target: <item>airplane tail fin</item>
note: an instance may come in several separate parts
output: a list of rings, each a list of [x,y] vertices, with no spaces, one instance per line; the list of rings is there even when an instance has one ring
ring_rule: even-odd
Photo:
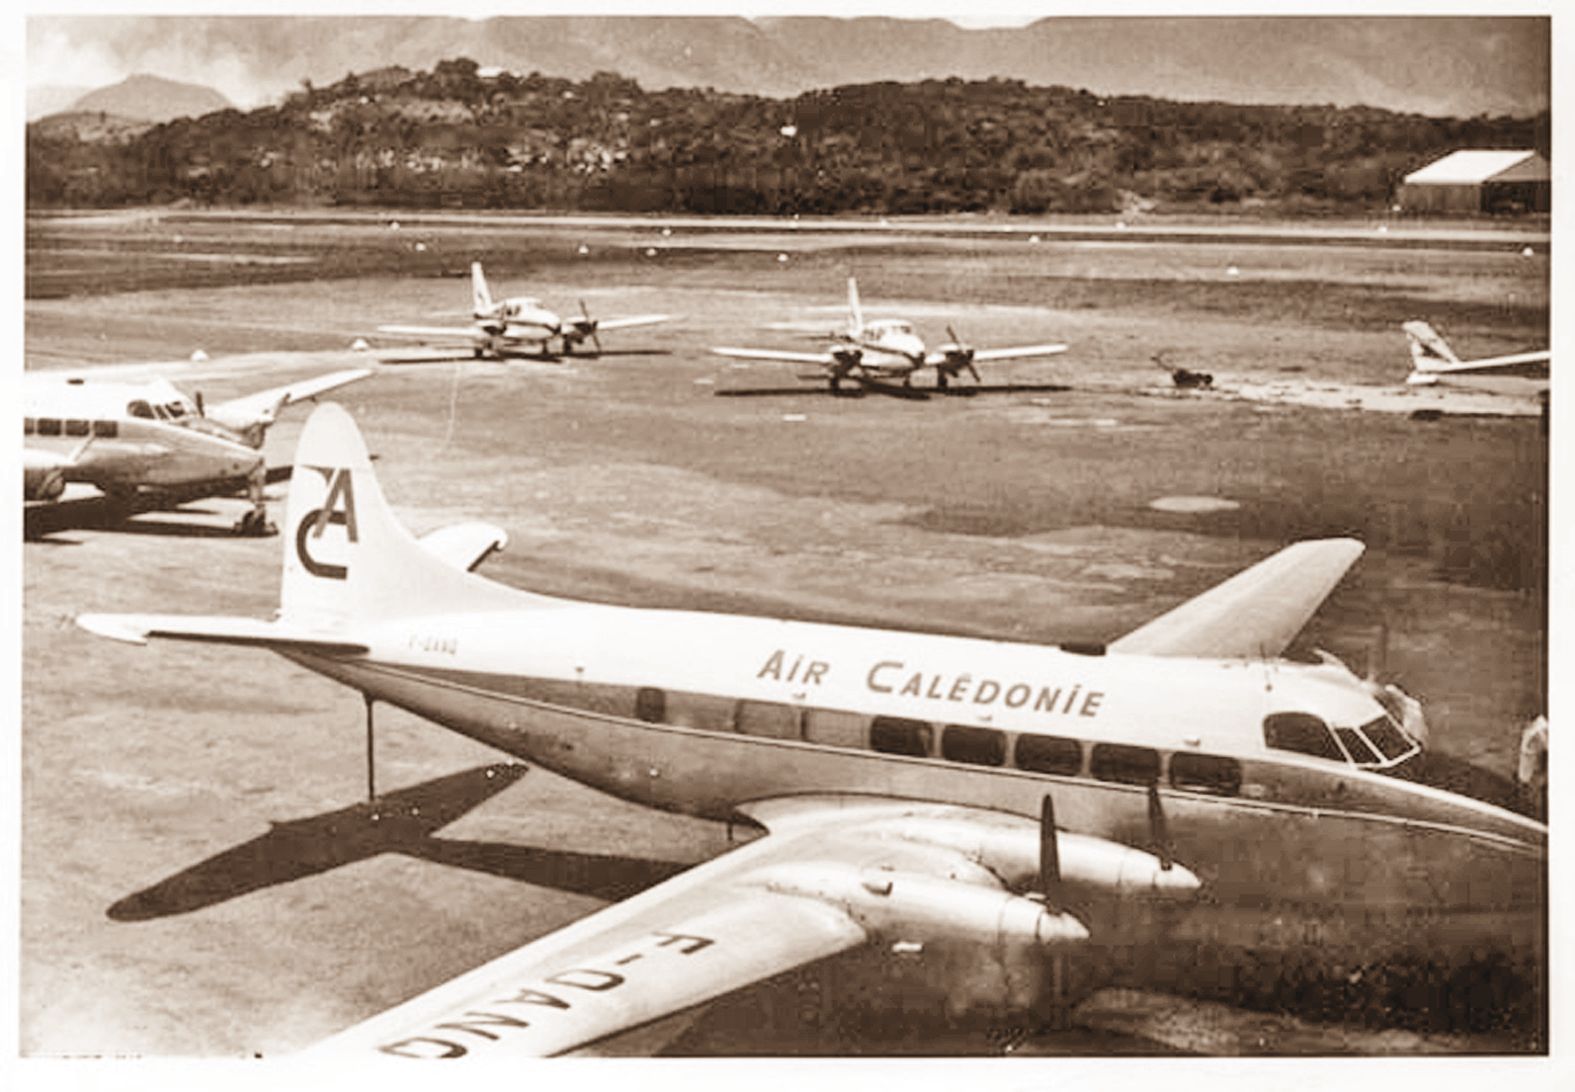
[[[850,276],[848,280],[848,301],[852,331],[856,333],[863,330],[864,324],[859,298],[856,279]]]
[[[82,628],[109,638],[140,644],[152,637],[252,646],[329,655],[368,653],[377,624],[396,619],[554,604],[558,601],[492,582],[468,572],[507,539],[501,529],[472,522],[441,529],[418,541],[399,523],[383,496],[363,440],[350,415],[338,404],[324,403],[313,412],[300,436],[288,497],[280,607],[274,620],[221,616],[129,614],[83,614],[76,621]]]
[[[495,308],[483,271],[481,263],[477,261],[471,263],[471,270],[473,305],[473,311],[476,316],[481,316],[491,314]]]
[[[349,413],[336,403],[324,403],[314,411],[300,435],[287,503],[279,622],[292,626],[330,632],[389,618],[498,608],[514,597],[529,596],[468,573],[422,545],[395,517],[382,493],[362,437]]]
[[[1459,365],[1461,361],[1448,344],[1428,323],[1418,320],[1406,321],[1402,326],[1408,340],[1412,364],[1412,373],[1409,381],[1413,383],[1424,383],[1433,381],[1433,374],[1447,369],[1452,365]]]

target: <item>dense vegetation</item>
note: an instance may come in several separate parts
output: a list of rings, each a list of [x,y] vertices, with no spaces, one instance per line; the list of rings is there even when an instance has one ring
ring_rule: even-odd
[[[742,213],[1113,212],[1145,208],[1268,206],[1277,211],[1349,211],[1385,206],[1402,174],[1459,147],[1533,147],[1548,152],[1550,117],[1442,119],[1363,108],[1248,106],[1100,96],[1063,87],[1032,87],[1012,80],[939,80],[847,86],[780,99],[689,89],[646,92],[631,80],[603,72],[582,83],[539,75],[483,77],[472,61],[458,58],[422,73],[390,68],[299,91],[282,104],[246,112],[227,110],[104,140],[69,126],[31,125],[27,145],[27,199],[31,206],[95,206],[174,201]]]

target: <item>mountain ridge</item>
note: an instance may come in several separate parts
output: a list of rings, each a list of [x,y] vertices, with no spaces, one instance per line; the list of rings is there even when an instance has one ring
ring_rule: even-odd
[[[73,49],[119,58],[125,71],[155,71],[219,87],[238,103],[276,101],[305,81],[320,84],[367,67],[367,58],[418,69],[460,55],[517,72],[584,80],[598,71],[616,71],[650,89],[697,87],[782,98],[825,87],[890,80],[1004,78],[1087,89],[1100,94],[1140,94],[1177,100],[1276,105],[1362,105],[1433,116],[1532,115],[1550,105],[1550,19],[1535,16],[1191,17],[1054,16],[1017,27],[963,27],[946,20],[887,17],[642,15],[638,16],[500,16],[477,20],[446,16],[204,16],[36,17],[28,21],[30,55],[67,57]]]

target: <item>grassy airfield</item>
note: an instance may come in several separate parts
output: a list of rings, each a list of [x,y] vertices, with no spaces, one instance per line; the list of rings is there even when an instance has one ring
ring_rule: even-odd
[[[1390,630],[1383,674],[1425,701],[1436,748],[1510,775],[1521,725],[1544,707],[1547,435],[1536,418],[1468,417],[1442,420],[1175,394],[1157,363],[1207,370],[1222,384],[1291,379],[1338,385],[1397,385],[1408,369],[1400,321],[1426,317],[1472,357],[1547,344],[1547,248],[1287,244],[1231,240],[1118,242],[752,228],[734,233],[447,222],[232,220],[191,216],[36,221],[28,229],[26,367],[72,370],[137,362],[212,400],[376,359],[380,374],[340,393],[364,430],[390,502],[417,533],[462,518],[500,523],[512,541],[483,571],[509,584],[622,603],[748,612],[1044,642],[1112,638],[1297,537],[1351,533],[1370,549],[1296,646],[1329,649],[1362,671],[1381,622]],[[276,602],[280,541],[226,538],[240,502],[216,499],[112,529],[68,526],[24,546],[21,1048],[29,1054],[247,1054],[291,1051],[727,847],[725,830],[612,802],[538,770],[484,772],[496,754],[394,710],[379,714],[378,786],[404,803],[464,814],[437,832],[407,822],[367,831],[360,697],[265,653],[200,645],[134,648],[91,639],[69,623],[85,609],[267,614]],[[1273,984],[1251,993],[1259,1012],[1232,1017],[1214,996],[1175,1000],[1107,990],[1085,1003],[1077,1034],[1043,1049],[1082,1053],[1276,1049],[1307,1053],[1524,1050],[1544,1046],[1535,999],[1502,999],[1470,1016],[1376,1004],[1353,1026],[1320,1007],[1276,1017]],[[840,324],[849,274],[871,313],[908,316],[933,343],[955,330],[981,347],[1065,340],[1063,357],[989,366],[980,392],[928,398],[833,397],[784,366],[736,367],[705,352],[710,345],[814,346],[772,322]],[[708,1053],[995,1052],[1003,1039],[908,1017],[874,1027],[803,1002],[848,977],[834,971],[751,990],[705,1014],[678,1048]],[[532,294],[564,313],[678,315],[669,326],[608,333],[600,359],[480,363],[377,340],[378,323],[463,323],[471,259],[484,260],[495,295]],[[269,436],[270,463],[288,463],[303,414],[296,410]],[[1178,496],[1229,502],[1152,506]]]

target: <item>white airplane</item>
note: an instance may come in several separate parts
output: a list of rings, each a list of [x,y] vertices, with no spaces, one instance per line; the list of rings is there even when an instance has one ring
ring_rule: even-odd
[[[1065,1006],[1067,962],[1157,943],[1184,921],[1251,951],[1298,946],[1318,960],[1472,959],[1489,950],[1542,957],[1547,826],[1528,817],[1401,776],[1424,745],[1420,706],[1396,690],[1358,678],[1332,657],[1313,665],[1277,658],[1364,549],[1349,538],[1296,543],[1108,645],[1054,647],[678,610],[636,609],[556,598],[504,586],[468,571],[505,536],[486,525],[458,525],[417,540],[391,514],[351,416],[331,403],[315,411],[300,438],[289,498],[280,607],[274,618],[84,613],[77,624],[101,636],[140,644],[153,637],[262,647],[363,693],[368,704],[386,702],[617,797],[676,812],[755,825],[765,835],[545,936],[325,1040],[313,1049],[415,1058],[540,1055],[630,1047],[727,993],[843,951],[878,944],[937,966],[967,966],[968,987],[998,1006]]]
[[[1410,347],[1412,370],[1406,380],[1409,385],[1424,386],[1465,381],[1467,385],[1482,385],[1477,377],[1503,377],[1514,380],[1519,393],[1545,393],[1548,387],[1551,356],[1549,349],[1488,358],[1462,361],[1444,339],[1426,322],[1412,319],[1402,325]],[[1494,389],[1510,393],[1501,382]]]
[[[372,374],[371,369],[352,369],[332,373],[208,406],[199,394],[190,400],[167,380],[126,383],[26,372],[24,392],[24,500],[36,502],[56,502],[70,482],[87,482],[101,491],[117,509],[129,514],[140,493],[188,499],[245,486],[253,506],[235,527],[241,533],[259,533],[268,529],[263,493],[267,473],[261,449],[267,430],[284,406],[314,397]]]
[[[526,347],[534,346],[539,355],[548,356],[552,340],[557,339],[564,355],[572,354],[577,346],[588,340],[601,352],[599,332],[652,325],[667,321],[671,316],[655,314],[608,319],[593,319],[581,300],[581,317],[564,317],[544,307],[539,299],[532,297],[512,297],[497,301],[493,300],[479,261],[471,264],[472,290],[472,326],[450,327],[407,325],[386,325],[377,327],[381,333],[405,337],[444,341],[469,341],[475,358],[521,355]]]
[[[1012,348],[978,350],[960,343],[955,333],[948,328],[951,342],[929,351],[911,323],[901,319],[864,319],[855,278],[848,278],[849,321],[845,330],[830,334],[835,343],[825,352],[811,353],[786,350],[722,347],[711,349],[714,354],[731,358],[816,365],[824,369],[832,391],[839,391],[844,378],[868,386],[894,380],[909,388],[915,373],[926,368],[935,369],[937,389],[946,390],[951,380],[966,371],[978,382],[976,363],[1047,356],[1065,352],[1065,344],[1045,344]]]

